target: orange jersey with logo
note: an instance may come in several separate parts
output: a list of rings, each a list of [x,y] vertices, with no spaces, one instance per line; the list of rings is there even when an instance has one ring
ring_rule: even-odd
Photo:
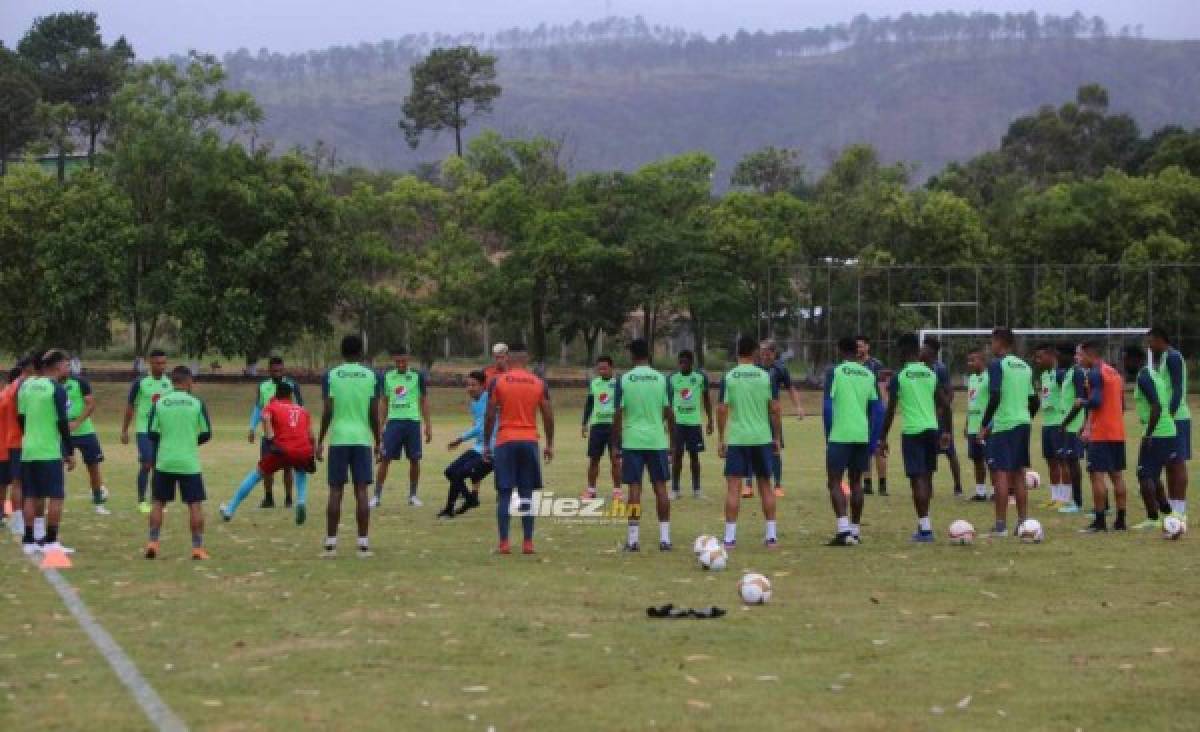
[[[1106,363],[1102,363],[1098,369],[1093,369],[1088,377],[1089,395],[1089,404],[1095,403],[1095,391],[1099,390],[1099,405],[1090,409],[1091,432],[1090,437],[1091,441],[1112,442],[1125,440],[1125,432],[1123,408],[1123,380],[1118,371]]]
[[[9,450],[20,449],[22,445],[23,433],[18,420],[17,397],[23,379],[19,378],[8,385],[0,394],[0,420],[3,424],[4,444],[5,453]]]
[[[496,406],[497,422],[496,445],[517,441],[537,441],[539,437],[537,426],[537,416],[541,402],[547,397],[546,385],[542,379],[524,369],[511,369],[497,375],[489,384],[489,398]]]

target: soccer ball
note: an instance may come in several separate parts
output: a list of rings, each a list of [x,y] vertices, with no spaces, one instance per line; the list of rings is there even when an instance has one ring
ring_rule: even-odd
[[[700,557],[705,551],[721,547],[719,540],[716,537],[708,535],[701,535],[695,539],[693,548],[695,556]]]
[[[1041,523],[1035,519],[1027,519],[1018,526],[1018,536],[1023,543],[1041,543],[1044,538],[1044,532]]]
[[[1164,539],[1171,540],[1180,540],[1186,531],[1186,525],[1178,516],[1170,515],[1164,518],[1162,522],[1162,534]]]
[[[744,603],[750,605],[765,604],[771,599],[772,589],[770,581],[767,577],[761,574],[752,572],[744,575],[738,582],[738,591]]]
[[[948,532],[950,539],[950,543],[956,545],[969,545],[973,543],[976,533],[974,526],[970,522],[960,519],[951,523]]]
[[[1036,471],[1028,468],[1025,472],[1025,482],[1028,490],[1033,490],[1039,488],[1041,484],[1041,479],[1040,474]]]
[[[719,571],[725,569],[727,565],[728,556],[724,548],[719,546],[708,547],[698,555],[698,560],[702,568],[713,571]]]

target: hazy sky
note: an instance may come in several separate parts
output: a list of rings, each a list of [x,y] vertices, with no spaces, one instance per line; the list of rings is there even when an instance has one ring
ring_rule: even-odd
[[[241,47],[296,51],[398,37],[415,31],[493,31],[501,28],[594,19],[608,15],[643,15],[649,23],[677,26],[714,36],[743,27],[751,30],[795,29],[846,21],[861,11],[874,16],[943,10],[1036,11],[1068,15],[1078,9],[1088,15],[1102,15],[1112,27],[1143,24],[1146,36],[1165,38],[1200,38],[1200,0],[1047,0],[1016,2],[993,0],[927,2],[921,0],[427,0],[191,0],[0,0],[0,39],[12,47],[36,16],[64,10],[98,11],[106,39],[125,34],[141,57],[164,55],[194,49],[219,53]]]

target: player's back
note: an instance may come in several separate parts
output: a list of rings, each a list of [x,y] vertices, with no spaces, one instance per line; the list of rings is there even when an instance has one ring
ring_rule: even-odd
[[[752,364],[740,364],[725,374],[721,384],[720,400],[731,409],[730,424],[727,436],[727,444],[749,446],[771,444],[773,440],[770,421],[770,402],[778,395],[772,386],[772,378],[768,371]]]
[[[375,439],[371,425],[371,413],[381,390],[379,377],[374,371],[358,363],[346,363],[331,369],[326,373],[323,385],[324,396],[333,402],[333,415],[330,427],[330,446],[370,446]]]
[[[1101,393],[1101,405],[1091,412],[1091,441],[1125,441],[1123,406],[1123,392],[1124,382],[1118,371],[1106,363],[1101,363],[1099,367],[1093,369],[1094,375],[1089,388],[1097,388],[1093,381],[1098,376]]]
[[[66,395],[61,385],[45,377],[36,377],[26,381],[18,395],[18,413],[24,417],[25,429],[22,448],[22,458],[23,462],[62,459],[62,443],[58,425],[59,419],[66,417]]]
[[[498,425],[496,431],[496,445],[518,441],[537,441],[539,437],[537,426],[537,415],[541,403],[547,393],[545,382],[533,373],[521,368],[511,368],[498,374],[491,383],[490,397],[497,405]]]
[[[938,429],[935,393],[938,387],[936,374],[924,362],[914,361],[907,364],[893,376],[892,385],[889,389],[893,398],[898,399],[898,407],[903,424],[902,433],[911,435]]]
[[[172,391],[161,396],[154,405],[148,423],[148,431],[158,438],[156,454],[156,468],[164,472],[182,474],[196,474],[200,472],[198,446],[203,436],[211,432],[211,426],[204,403],[187,391]]]
[[[302,451],[311,449],[311,416],[307,409],[288,400],[274,398],[268,404],[264,412],[265,417],[270,420],[275,444],[285,451]]]
[[[998,432],[1030,424],[1029,397],[1035,395],[1032,370],[1024,360],[1012,354],[1008,354],[1001,358],[995,359],[989,367],[989,389],[995,394],[998,385],[999,394],[997,407],[994,413],[993,429]]]
[[[867,367],[854,361],[844,361],[830,371],[829,395],[832,421],[828,438],[830,442],[845,443],[867,443],[869,436],[869,423],[866,410],[870,402],[877,399],[877,386],[875,376]]]
[[[622,446],[629,449],[654,449],[665,450],[669,445],[663,422],[664,410],[669,406],[669,394],[666,380],[661,373],[646,365],[640,365],[626,373],[620,378],[617,394],[617,406],[621,410]]]

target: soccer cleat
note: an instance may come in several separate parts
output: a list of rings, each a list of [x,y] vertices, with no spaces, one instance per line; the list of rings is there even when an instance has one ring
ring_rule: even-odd
[[[697,489],[692,491],[692,495],[693,499],[697,499],[701,498],[701,490]]]
[[[356,556],[360,559],[365,559],[374,557],[374,553],[368,546],[360,545],[357,547]]]
[[[782,486],[774,486],[774,493],[777,498],[781,498],[785,496],[785,492]]]
[[[859,539],[852,532],[846,531],[848,532],[840,532],[827,543],[827,546],[855,546],[860,543]]]
[[[1106,525],[1097,521],[1093,521],[1092,523],[1082,529],[1081,528],[1078,533],[1087,534],[1106,533],[1108,530]]]
[[[210,556],[204,547],[194,547],[191,552],[191,559],[197,561],[209,560]]]
[[[1058,513],[1065,514],[1073,514],[1081,512],[1081,508],[1072,502],[1064,504],[1058,509]]]
[[[408,499],[408,505],[411,507],[423,507],[423,502],[415,495],[410,495]]]
[[[673,547],[671,542],[664,541],[660,541],[659,547],[660,551],[672,551]]]
[[[934,531],[923,531],[918,529],[918,530],[914,532],[910,538],[910,541],[914,543],[934,543],[935,540]]]
[[[1148,518],[1130,528],[1141,531],[1160,528],[1162,523],[1161,519],[1152,519]]]
[[[144,550],[144,557],[147,559],[154,559],[158,556],[160,547],[158,540],[148,542]]]
[[[298,526],[302,525],[306,522],[307,514],[307,508],[305,503],[297,503],[295,507],[295,522]]]
[[[527,539],[523,540],[522,547],[522,554],[527,555],[531,555],[535,554],[533,540]]]
[[[976,493],[976,494],[972,496],[970,500],[973,502],[983,503],[990,502],[991,498],[989,496]]]
[[[478,498],[474,493],[469,493],[467,496],[463,505],[455,509],[455,514],[460,515],[474,508],[476,508],[481,504]]]
[[[1127,530],[1127,526],[1123,516],[1117,518],[1114,522],[1112,529],[1115,531],[1123,531]]]
[[[878,495],[885,497],[889,496],[885,486],[881,485],[878,492]]]
[[[597,496],[597,491],[593,488],[586,488],[581,494],[581,500],[594,500]]]
[[[223,521],[227,522],[231,521],[234,515],[228,508],[227,504],[223,503],[219,505],[219,512],[223,520]]]
[[[953,491],[954,496],[961,498],[964,492],[961,486],[956,486]]]
[[[39,552],[41,548],[39,545],[33,542],[23,543],[22,548],[23,553],[27,556],[32,556]]]
[[[497,548],[496,553],[503,555],[511,555],[511,545],[509,540],[505,539],[500,541]]]
[[[436,519],[452,519],[455,517],[455,513],[452,509],[446,508],[436,514]]]
[[[75,553],[75,549],[70,547],[65,546],[59,542],[55,542],[42,545],[42,551],[45,553],[58,552],[65,554],[70,555]]]
[[[628,552],[640,552],[640,544],[637,542],[626,542],[623,547],[623,551]]]
[[[779,544],[777,538],[768,538],[764,540],[764,546],[769,549],[774,549],[778,548]]]
[[[681,500],[680,499],[682,496],[681,491],[677,489],[674,489],[671,491],[670,498],[673,501]]]
[[[736,548],[736,540],[724,540],[723,543],[723,548],[727,550],[731,550]]]
[[[266,495],[262,500],[259,506],[260,509],[270,509],[275,507],[275,503],[272,495]]]
[[[142,514],[149,514],[151,511],[151,504],[145,501],[141,501],[138,505],[138,511]]]
[[[619,503],[624,501],[624,495],[622,489],[619,487],[614,487],[612,494],[612,503]]]
[[[94,510],[95,514],[104,516],[111,515],[111,511],[103,504],[94,504]]]
[[[381,503],[381,497],[377,494],[373,495],[369,502],[369,506],[371,509],[375,509],[379,507]]]
[[[337,550],[336,545],[325,545],[320,556],[323,559],[333,559],[337,557]]]

